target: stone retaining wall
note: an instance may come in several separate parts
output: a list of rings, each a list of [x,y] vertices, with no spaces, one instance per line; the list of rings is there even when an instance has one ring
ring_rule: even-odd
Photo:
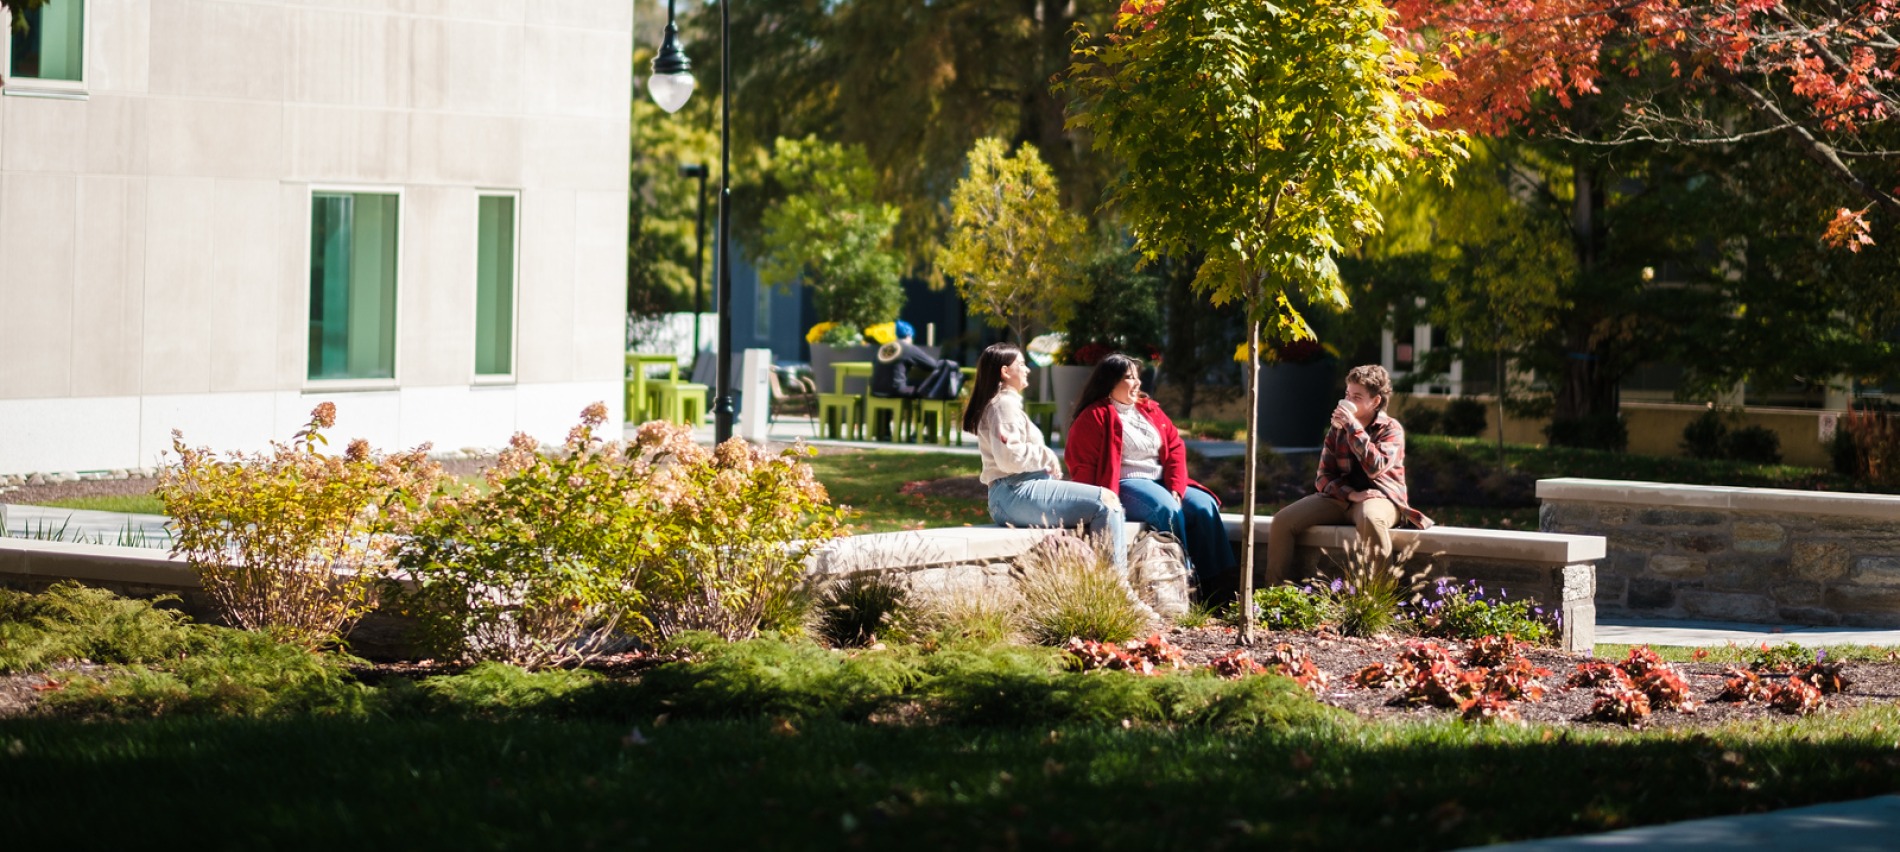
[[[1542,530],[1605,536],[1609,551],[1598,572],[1596,605],[1604,612],[1628,615],[1831,626],[1900,627],[1900,496],[1832,493],[1557,478],[1538,482]]]

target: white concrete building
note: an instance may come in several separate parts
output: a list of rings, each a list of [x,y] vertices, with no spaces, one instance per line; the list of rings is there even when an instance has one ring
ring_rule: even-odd
[[[51,0],[28,31],[0,44],[0,473],[103,470],[155,465],[176,427],[195,445],[251,450],[288,437],[324,399],[340,408],[332,443],[360,436],[390,450],[429,441],[439,449],[500,446],[516,430],[559,441],[587,403],[601,399],[621,419],[632,4],[607,0]]]

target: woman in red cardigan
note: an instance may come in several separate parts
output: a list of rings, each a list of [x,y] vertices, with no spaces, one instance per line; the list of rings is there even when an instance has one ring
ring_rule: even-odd
[[[1147,523],[1153,529],[1171,532],[1183,545],[1202,589],[1207,589],[1232,569],[1236,561],[1221,518],[1218,498],[1187,476],[1185,446],[1175,426],[1158,404],[1140,392],[1139,364],[1125,355],[1112,354],[1097,365],[1083,390],[1065,440],[1064,460],[1074,481],[1099,486],[1119,495],[1128,519]]]

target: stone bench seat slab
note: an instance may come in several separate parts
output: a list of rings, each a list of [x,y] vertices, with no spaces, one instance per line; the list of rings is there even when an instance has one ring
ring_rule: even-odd
[[[1392,529],[1393,547],[1401,550],[1417,541],[1422,552],[1440,552],[1449,557],[1488,559],[1554,564],[1574,564],[1599,560],[1606,555],[1606,539],[1598,536],[1455,527],[1435,527],[1429,530]],[[1305,531],[1298,540],[1298,545],[1326,549],[1345,549],[1357,539],[1356,529],[1348,525],[1317,525]],[[1231,542],[1240,540],[1244,516],[1225,512],[1221,516]],[[1255,542],[1266,543],[1272,520],[1272,516],[1255,516]]]
[[[1542,501],[1569,501],[1716,510],[1762,514],[1790,514],[1842,517],[1900,522],[1900,495],[1805,491],[1786,489],[1755,488],[1570,478],[1557,478],[1537,481],[1536,496]]]

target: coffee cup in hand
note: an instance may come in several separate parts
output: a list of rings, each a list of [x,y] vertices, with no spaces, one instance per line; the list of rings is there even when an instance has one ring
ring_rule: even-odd
[[[1348,399],[1341,399],[1336,407],[1338,411],[1348,417],[1356,417],[1358,412],[1357,405]]]

